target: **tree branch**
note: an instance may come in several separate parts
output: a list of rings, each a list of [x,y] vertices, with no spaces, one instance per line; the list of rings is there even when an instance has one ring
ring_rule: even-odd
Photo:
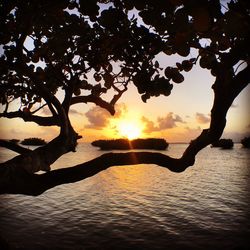
[[[27,173],[23,168],[18,168],[14,171],[19,173],[13,176],[19,179],[13,180],[8,182],[8,185],[5,185],[0,188],[0,193],[16,193],[36,196],[58,185],[69,183],[73,183],[87,178],[92,176],[112,166],[116,166],[140,164],[156,164],[163,167],[167,168],[174,172],[181,172],[185,170],[188,166],[187,162],[182,161],[182,159],[175,159],[160,153],[144,152],[130,152],[126,153],[108,153],[89,161],[82,164],[77,165],[73,167],[60,169],[51,171],[41,175]],[[3,167],[0,167],[0,171],[6,171],[7,173],[7,168]],[[5,174],[6,177],[9,174]]]
[[[110,102],[110,103],[113,107],[119,99],[120,99],[123,94],[123,93],[127,91],[127,87],[129,79],[123,86],[124,86],[124,89],[121,90],[114,85],[114,84],[112,85],[114,89],[119,93],[115,95],[114,95],[111,101]]]
[[[59,169],[40,175],[28,173],[25,169],[25,165],[22,169],[19,165],[4,163],[0,165],[0,177],[3,176],[0,182],[0,193],[16,193],[36,196],[58,185],[76,182],[92,176],[112,166],[130,165],[139,164],[155,164],[159,166],[167,168],[171,171],[176,172],[181,172],[195,163],[195,157],[199,151],[214,141],[219,139],[224,129],[226,122],[226,114],[229,108],[228,103],[232,101],[235,98],[232,96],[225,99],[219,98],[222,87],[214,88],[215,96],[211,117],[210,128],[203,131],[196,139],[191,142],[180,159],[170,157],[160,153],[146,152],[111,153],[108,153],[89,161],[70,168]],[[57,147],[52,146],[50,151],[46,151],[53,155]],[[241,84],[241,91],[245,86],[245,84]]]
[[[105,154],[97,158],[82,164],[69,168],[55,170],[41,175],[33,174],[27,171],[34,166],[38,166],[36,159],[39,159],[39,164],[38,169],[45,169],[47,167],[64,152],[68,150],[61,147],[63,138],[59,137],[46,146],[38,149],[21,161],[24,166],[20,166],[20,161],[18,157],[0,165],[0,193],[20,193],[30,195],[38,195],[55,186],[67,183],[71,183],[79,181],[94,175],[112,166],[143,164],[155,164],[167,168],[171,171],[176,172],[181,172],[195,163],[195,157],[199,151],[214,141],[219,139],[224,129],[226,122],[226,115],[231,103],[237,95],[246,87],[249,80],[249,69],[248,67],[237,74],[236,78],[231,80],[227,85],[228,89],[225,93],[224,85],[219,83],[224,79],[224,71],[221,72],[221,76],[217,78],[214,89],[215,97],[213,107],[211,113],[211,120],[209,129],[204,130],[196,139],[191,142],[180,159],[175,159],[160,153],[144,152],[112,153]],[[87,96],[85,97],[74,97],[71,103],[94,101],[99,102],[103,105],[111,106],[98,97]],[[35,155],[46,155],[44,162],[40,162],[41,159]]]
[[[176,172],[181,172],[195,163],[195,157],[199,151],[216,140],[218,140],[223,132],[226,122],[226,114],[230,106],[229,104],[234,100],[236,94],[247,86],[243,81],[238,83],[240,89],[235,92],[234,85],[229,85],[231,91],[235,93],[235,95],[226,95],[226,99],[220,97],[224,86],[216,83],[216,88],[214,88],[215,96],[213,107],[211,113],[211,120],[209,129],[204,130],[196,139],[191,142],[180,159],[175,159],[160,153],[146,152],[111,153],[108,153],[87,162],[69,168],[59,169],[40,175],[29,173],[25,170],[25,166],[21,167],[20,166],[18,158],[5,163],[0,164],[0,193],[16,193],[36,196],[58,185],[76,182],[92,176],[112,166],[130,165],[139,164],[155,164],[159,166],[167,168],[171,171]],[[63,150],[51,143],[50,149],[46,151],[48,159],[50,158],[48,152],[52,155],[56,154],[57,150]],[[243,77],[247,71],[242,71],[242,79],[248,79],[247,77]],[[60,144],[60,141],[55,141],[55,143]],[[32,161],[30,164],[35,165]],[[44,150],[43,148],[38,150]]]
[[[17,50],[19,55],[18,59],[16,63],[13,63],[14,67],[19,74],[21,75],[25,75],[29,77],[31,81],[32,87],[35,93],[36,93],[45,100],[54,116],[53,108],[55,108],[57,113],[58,119],[60,122],[60,134],[63,136],[67,136],[69,133],[69,120],[66,113],[57,97],[52,94],[42,83],[37,77],[35,73],[31,71],[24,61],[22,51],[19,47]]]
[[[23,147],[17,144],[10,141],[0,139],[0,147],[4,147],[20,154],[30,153],[31,151],[32,150]]]
[[[58,126],[60,125],[59,120],[55,117],[44,117],[33,115],[30,113],[26,113],[20,110],[18,111],[10,112],[6,113],[2,113],[1,112],[0,117],[9,118],[21,118],[26,122],[34,122],[38,124],[38,125],[45,126],[53,126],[57,125]]]
[[[40,110],[44,108],[44,107],[48,105],[46,104],[44,104],[42,105],[36,109],[32,111],[31,110],[31,114],[35,114],[36,113]]]
[[[114,106],[110,105],[111,104],[105,101],[99,97],[97,96],[89,95],[87,96],[82,96],[72,97],[71,101],[71,105],[79,103],[90,103],[88,102],[94,103],[98,106],[99,106],[105,109],[110,112],[111,115],[114,115],[115,113],[115,111]]]

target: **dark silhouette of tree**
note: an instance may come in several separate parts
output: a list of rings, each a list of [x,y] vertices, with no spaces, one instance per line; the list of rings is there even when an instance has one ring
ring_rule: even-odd
[[[150,163],[165,167],[174,172],[180,172],[194,164],[196,154],[203,148],[219,139],[225,127],[227,111],[238,94],[248,85],[250,78],[249,63],[250,45],[250,5],[248,0],[223,1],[215,0],[156,0],[152,1],[146,0],[47,0],[33,1],[3,0],[0,4],[1,29],[0,34],[0,41],[2,52],[0,59],[1,80],[0,85],[0,101],[4,108],[0,117],[11,118],[21,118],[27,122],[34,122],[41,126],[57,126],[61,129],[59,135],[47,144],[32,151],[2,140],[0,144],[19,153],[16,157],[0,165],[0,193],[19,193],[33,195],[38,195],[48,189],[60,184],[78,181],[93,175],[106,168],[116,165]],[[162,95],[169,96],[174,85],[184,81],[183,72],[191,71],[194,64],[198,64],[203,68],[210,70],[215,79],[212,86],[214,93],[214,101],[211,113],[211,120],[209,128],[204,130],[196,139],[192,141],[178,160],[159,153],[141,152],[119,153],[109,153],[92,160],[70,168],[55,170],[39,175],[34,173],[40,170],[48,171],[51,164],[64,154],[75,150],[77,141],[81,136],[74,131],[69,118],[69,112],[72,105],[79,103],[93,103],[107,110],[114,116],[116,103],[131,83],[135,85],[142,100],[146,102],[150,97]],[[164,68],[155,59],[160,52],[167,57],[177,53],[184,58],[182,62],[177,62],[175,67],[171,66]],[[22,105],[15,111],[9,109],[10,102],[19,101]],[[46,107],[52,112],[50,116],[41,116],[38,111]],[[192,48],[197,57],[190,59],[189,55]],[[107,99],[106,93],[114,93],[111,99]],[[63,95],[63,101],[56,94],[60,91]],[[205,46],[201,39],[206,39]]]

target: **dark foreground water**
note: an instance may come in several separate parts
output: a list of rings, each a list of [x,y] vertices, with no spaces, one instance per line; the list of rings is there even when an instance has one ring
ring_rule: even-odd
[[[206,147],[198,156],[196,164],[181,174],[172,173],[168,170],[154,165],[142,165],[113,167],[83,181],[73,184],[63,185],[50,190],[38,197],[31,197],[20,195],[0,195],[0,234],[3,239],[8,242],[12,249],[233,249],[237,250],[250,248],[250,150],[244,149],[238,144],[233,150],[224,150]],[[77,153],[68,154],[55,164],[53,168],[72,166],[104,153],[86,144],[80,144]],[[179,156],[187,145],[171,145],[165,153],[174,156]],[[10,156],[8,151],[0,150],[2,161]]]

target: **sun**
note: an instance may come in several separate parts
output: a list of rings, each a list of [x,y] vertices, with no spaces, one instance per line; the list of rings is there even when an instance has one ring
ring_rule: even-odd
[[[117,126],[118,132],[120,136],[128,138],[130,140],[138,138],[142,135],[142,126],[138,123],[130,121],[122,120],[124,121],[120,121]]]

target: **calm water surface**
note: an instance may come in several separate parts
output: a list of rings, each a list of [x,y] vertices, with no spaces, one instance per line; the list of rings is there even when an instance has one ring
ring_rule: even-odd
[[[201,151],[194,166],[179,174],[173,173],[166,169],[153,165],[141,165],[112,167],[88,179],[72,184],[63,185],[52,189],[37,197],[30,197],[22,195],[0,195],[0,235],[10,244],[13,249],[236,249],[249,249],[250,243],[250,151],[236,144],[234,150],[224,150],[208,147]],[[52,168],[59,168],[71,166],[93,158],[104,153],[86,144],[80,144],[77,153],[71,153],[63,156]],[[180,156],[187,145],[173,144],[164,153],[173,156]],[[2,161],[12,156],[8,151],[1,149],[0,153]]]

